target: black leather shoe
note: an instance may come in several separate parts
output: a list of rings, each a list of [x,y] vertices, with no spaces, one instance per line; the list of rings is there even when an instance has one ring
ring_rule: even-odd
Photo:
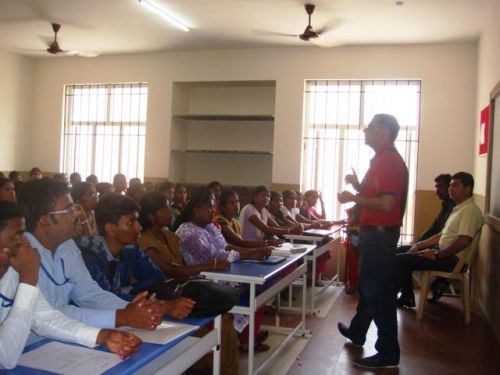
[[[399,362],[383,360],[379,355],[380,354],[376,354],[369,357],[362,358],[356,359],[353,360],[353,364],[360,367],[367,368],[394,368],[398,366]]]
[[[362,341],[355,340],[352,338],[351,337],[349,330],[349,328],[344,324],[340,322],[337,325],[339,331],[342,335],[350,340],[354,346],[358,347],[362,347],[364,344],[364,340]]]
[[[406,297],[400,296],[396,301],[396,305],[399,307],[410,308],[414,308],[416,305],[414,296],[410,297]]]
[[[433,294],[432,298],[429,299],[429,302],[434,303],[438,301],[443,295],[446,291],[448,287],[446,283],[438,281],[435,280],[431,285],[431,287]]]

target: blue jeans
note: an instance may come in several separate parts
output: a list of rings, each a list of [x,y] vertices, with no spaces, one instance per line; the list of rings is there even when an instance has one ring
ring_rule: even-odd
[[[366,334],[372,321],[376,324],[378,337],[375,346],[380,357],[386,361],[399,363],[400,351],[397,335],[397,319],[395,299],[394,270],[397,242],[399,238],[399,232],[369,232],[361,231],[359,248],[360,254],[360,261],[359,284],[358,289],[360,297],[355,315],[352,320],[349,329],[351,337],[354,341],[365,342]]]

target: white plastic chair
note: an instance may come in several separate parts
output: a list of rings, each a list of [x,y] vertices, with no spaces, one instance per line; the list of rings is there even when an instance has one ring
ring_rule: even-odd
[[[465,320],[465,324],[469,324],[471,319],[470,304],[470,272],[471,264],[477,252],[481,232],[479,231],[467,248],[458,253],[459,260],[454,268],[452,272],[434,271],[422,271],[422,275],[420,283],[421,290],[417,314],[417,319],[422,319],[423,313],[427,299],[428,292],[431,281],[436,277],[441,277],[453,280],[458,280],[460,283],[460,294],[464,310]]]

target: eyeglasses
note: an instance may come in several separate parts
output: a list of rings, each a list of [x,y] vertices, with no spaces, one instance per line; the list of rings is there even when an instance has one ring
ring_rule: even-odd
[[[68,214],[72,216],[77,216],[79,212],[79,208],[74,203],[66,208],[61,210],[52,211],[48,213],[49,215]]]

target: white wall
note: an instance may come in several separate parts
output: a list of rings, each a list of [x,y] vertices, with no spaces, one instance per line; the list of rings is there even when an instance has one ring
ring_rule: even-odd
[[[0,150],[0,171],[9,171],[14,169],[25,170],[31,168],[31,139],[30,132],[33,97],[32,93],[33,81],[33,73],[34,63],[31,59],[23,58],[11,53],[0,50],[0,127],[2,136],[2,140]]]
[[[485,22],[485,27],[479,43],[478,60],[478,86],[477,105],[475,118],[476,130],[474,148],[475,146],[474,175],[476,180],[475,193],[484,196],[486,189],[487,159],[486,155],[478,156],[477,149],[479,140],[479,111],[489,104],[489,96],[490,92],[500,79],[500,24],[497,19],[500,12],[500,2],[495,2],[491,11],[489,12],[490,16]]]
[[[422,79],[422,99],[421,140],[419,154],[418,189],[432,189],[434,176],[443,171],[473,170],[473,146],[470,139],[474,137],[476,113],[476,44],[468,43],[401,46],[362,46],[327,49],[311,48],[200,51],[99,57],[94,59],[69,58],[41,59],[36,62],[33,136],[38,140],[33,146],[33,162],[45,170],[58,170],[59,164],[63,84],[98,82],[124,82],[147,81],[149,85],[147,148],[145,177],[168,176],[172,81],[276,80],[276,99],[273,183],[299,183],[304,79]]]

